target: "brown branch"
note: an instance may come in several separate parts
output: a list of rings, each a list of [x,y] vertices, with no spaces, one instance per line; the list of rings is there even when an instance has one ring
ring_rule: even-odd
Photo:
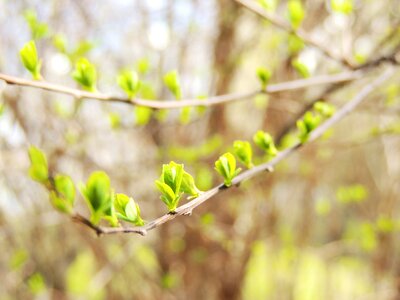
[[[151,100],[136,98],[132,99],[104,94],[99,92],[90,92],[72,88],[44,81],[36,81],[8,75],[0,73],[0,79],[11,85],[24,86],[35,88],[72,96],[78,99],[91,99],[110,102],[118,102],[127,104],[153,108],[158,109],[173,109],[185,107],[204,106],[211,106],[245,99],[253,97],[261,93],[271,94],[281,92],[305,88],[317,85],[329,84],[350,81],[360,78],[362,74],[361,70],[353,72],[345,72],[332,75],[322,75],[311,78],[290,81],[274,84],[270,84],[265,91],[259,90],[248,92],[234,93],[210,97],[205,99],[184,99],[180,101],[172,100]]]
[[[314,47],[319,50],[326,56],[353,70],[354,68],[353,64],[345,58],[333,51],[329,48],[322,44],[311,36],[307,32],[300,28],[299,29],[295,29],[288,23],[283,19],[267,11],[254,1],[250,0],[234,0],[249,10],[262,17],[270,22],[277,27],[287,32],[295,35],[301,39],[306,43]]]
[[[172,220],[178,216],[186,215],[190,215],[194,209],[221,192],[229,188],[237,186],[242,182],[251,178],[263,172],[272,172],[275,165],[303,146],[315,140],[324,134],[326,131],[352,111],[363,101],[367,98],[367,96],[386,81],[394,72],[394,68],[390,68],[372,82],[364,87],[354,98],[337,111],[334,115],[313,131],[310,134],[307,142],[303,144],[299,143],[278,153],[278,155],[269,162],[259,165],[240,174],[233,179],[231,187],[221,184],[205,192],[195,199],[177,208],[175,213],[168,213],[152,221],[141,227],[97,227],[90,223],[87,219],[77,215],[73,217],[74,220],[83,224],[95,230],[98,235],[105,234],[128,233],[137,233],[142,235],[146,235],[148,231],[156,228],[167,222]]]

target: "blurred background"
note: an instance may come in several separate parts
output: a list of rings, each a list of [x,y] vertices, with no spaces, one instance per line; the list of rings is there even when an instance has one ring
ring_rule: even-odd
[[[250,140],[258,129],[270,132],[281,150],[297,141],[296,122],[315,100],[323,99],[339,107],[345,103],[387,65],[376,65],[369,75],[357,81],[260,96],[221,106],[164,111],[91,100],[78,101],[68,96],[0,83],[0,299],[356,299],[400,299],[399,213],[400,175],[400,89],[398,75],[373,94],[369,100],[318,141],[308,145],[278,165],[273,174],[262,174],[240,186],[218,195],[195,210],[191,217],[180,217],[152,231],[146,236],[124,234],[98,237],[89,229],[56,212],[48,201],[48,191],[28,177],[28,145],[34,145],[46,152],[51,171],[69,174],[76,183],[84,182],[94,170],[106,170],[115,190],[132,196],[140,206],[144,220],[154,219],[167,211],[153,183],[161,174],[161,165],[172,160],[182,163],[195,178],[200,189],[206,190],[223,181],[213,169],[215,159],[231,148],[234,140]],[[0,72],[30,79],[19,59],[18,51],[29,39],[35,39],[43,62],[42,73],[45,80],[77,88],[70,75],[78,58],[86,56],[98,69],[98,89],[107,94],[124,95],[115,82],[120,69],[135,69],[143,81],[140,96],[147,99],[174,99],[163,84],[163,75],[174,68],[179,72],[184,98],[258,90],[256,68],[262,66],[272,70],[272,83],[347,71],[347,67],[325,56],[293,35],[276,27],[232,0],[156,0],[146,1],[0,0]],[[400,46],[400,5],[398,0],[365,0],[343,1],[346,9],[335,8],[329,0],[303,0],[306,13],[302,28],[322,44],[358,65],[389,55]],[[287,20],[287,1],[259,0],[266,11]],[[79,195],[75,209],[86,216],[90,213]],[[265,161],[262,153],[254,148],[256,163]]]

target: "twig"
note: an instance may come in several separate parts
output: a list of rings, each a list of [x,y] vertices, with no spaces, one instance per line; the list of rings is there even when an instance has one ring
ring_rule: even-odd
[[[304,145],[309,143],[315,140],[325,133],[332,126],[343,118],[357,107],[360,103],[366,99],[368,95],[385,82],[394,72],[394,68],[390,68],[371,83],[367,85],[350,101],[346,104],[331,117],[316,129],[310,133],[308,140],[305,144],[298,143],[293,146],[282,151],[274,158],[270,161],[243,172],[233,179],[231,187],[221,184],[205,192],[195,199],[177,208],[175,213],[168,213],[152,221],[141,227],[98,227],[93,225],[85,218],[73,216],[74,220],[80,222],[89,227],[95,230],[98,235],[105,234],[128,233],[137,233],[142,235],[146,235],[148,231],[156,228],[167,222],[172,220],[178,216],[186,215],[190,215],[194,209],[200,205],[226,189],[237,186],[242,182],[251,178],[263,172],[272,172],[274,166]]]
[[[98,92],[89,92],[43,81],[36,81],[8,75],[0,73],[0,79],[11,85],[25,86],[73,96],[78,99],[93,99],[101,101],[116,102],[158,109],[173,109],[185,107],[204,106],[211,106],[251,98],[261,93],[266,93],[270,94],[274,93],[305,88],[312,86],[350,81],[360,78],[363,73],[359,70],[354,72],[345,72],[332,75],[322,75],[306,79],[301,79],[268,85],[265,91],[259,90],[249,92],[235,93],[211,97],[204,99],[184,99],[180,101],[170,100],[150,100],[137,98],[131,99],[109,95]]]
[[[354,68],[353,64],[345,58],[334,52],[329,48],[322,44],[316,40],[305,31],[300,28],[299,29],[295,29],[283,19],[267,11],[254,1],[250,0],[234,0],[253,12],[267,20],[277,27],[283,30],[293,34],[300,38],[306,43],[318,49],[326,56],[353,70]]]

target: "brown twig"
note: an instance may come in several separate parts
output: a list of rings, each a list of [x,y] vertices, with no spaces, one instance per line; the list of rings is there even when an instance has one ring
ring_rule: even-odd
[[[386,81],[394,72],[394,68],[390,68],[372,82],[364,87],[355,97],[335,113],[332,117],[328,119],[320,126],[310,133],[308,140],[305,144],[298,143],[293,146],[282,151],[274,158],[269,162],[259,165],[240,174],[234,178],[230,187],[221,184],[203,193],[195,199],[177,208],[175,213],[167,213],[141,227],[99,227],[92,224],[85,218],[78,215],[73,216],[74,220],[83,224],[94,230],[98,235],[105,234],[128,233],[137,233],[142,235],[146,235],[148,231],[156,228],[167,222],[172,220],[178,216],[186,215],[190,215],[194,209],[221,192],[227,189],[238,186],[242,182],[251,178],[263,172],[272,172],[275,165],[303,146],[315,140],[324,134],[326,131],[352,111],[363,101],[367,98],[367,96]]]
[[[116,102],[158,109],[174,109],[186,107],[203,106],[211,106],[251,98],[261,93],[265,93],[269,94],[305,88],[317,85],[329,84],[350,81],[360,78],[363,73],[360,70],[355,72],[345,72],[332,75],[322,75],[311,78],[290,81],[274,84],[270,84],[265,91],[259,90],[248,92],[235,93],[215,96],[204,99],[184,99],[180,101],[170,100],[151,100],[136,98],[132,99],[104,94],[99,92],[90,92],[72,88],[44,81],[36,81],[8,75],[0,73],[0,79],[11,85],[25,86],[73,96],[78,99],[93,99],[101,101]]]
[[[301,39],[306,43],[314,47],[322,52],[326,56],[353,70],[354,68],[353,64],[345,58],[338,54],[316,40],[305,31],[301,28],[295,29],[288,23],[283,19],[267,11],[254,1],[250,0],[234,0],[249,10],[253,12],[267,20],[277,27],[287,32],[295,35]]]

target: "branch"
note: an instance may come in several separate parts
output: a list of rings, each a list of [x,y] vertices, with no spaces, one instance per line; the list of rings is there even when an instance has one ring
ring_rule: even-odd
[[[342,119],[352,111],[366,99],[368,95],[385,82],[394,72],[395,68],[390,68],[372,82],[364,87],[359,93],[339,110],[334,115],[313,131],[310,134],[307,142],[303,144],[299,143],[278,153],[278,155],[269,162],[259,165],[240,174],[232,180],[232,184],[229,188],[223,184],[221,184],[205,192],[195,199],[177,208],[175,213],[168,213],[140,227],[106,227],[94,226],[85,218],[78,215],[72,217],[74,220],[83,224],[93,229],[99,235],[105,234],[128,233],[137,233],[142,235],[146,235],[148,231],[156,228],[167,222],[171,221],[178,216],[187,215],[191,215],[194,209],[223,191],[229,189],[234,186],[239,186],[241,182],[249,179],[263,172],[272,172],[275,165],[303,146],[315,140],[320,137],[330,128]]]
[[[292,28],[289,23],[277,16],[263,9],[260,5],[255,2],[251,0],[234,0],[249,10],[262,17],[270,22],[277,27],[287,32],[295,35],[301,39],[306,43],[316,48],[322,52],[326,56],[353,70],[354,68],[353,64],[345,58],[334,52],[329,48],[322,44],[311,36],[305,31],[300,28],[296,29]]]
[[[43,81],[36,81],[8,75],[0,73],[0,79],[11,85],[24,86],[40,89],[72,96],[78,99],[92,99],[101,101],[125,103],[125,104],[142,106],[157,109],[173,109],[186,107],[203,106],[211,106],[245,99],[253,97],[261,93],[271,94],[280,92],[306,88],[311,86],[336,83],[350,81],[360,78],[362,74],[361,70],[353,72],[345,72],[332,75],[323,75],[310,78],[290,81],[268,85],[265,91],[259,90],[248,92],[234,93],[210,97],[205,99],[184,99],[179,101],[173,100],[150,100],[137,98],[131,99],[109,95],[98,92],[89,92]]]

